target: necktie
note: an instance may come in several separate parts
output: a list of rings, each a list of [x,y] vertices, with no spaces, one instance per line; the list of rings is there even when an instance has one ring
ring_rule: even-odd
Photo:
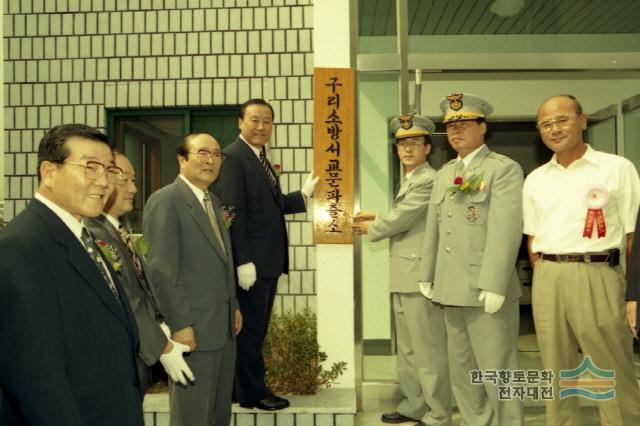
[[[159,315],[159,309],[145,275],[142,265],[142,261],[136,251],[131,237],[122,224],[119,225],[117,230],[123,242],[124,242],[137,274],[139,283],[149,298],[155,310],[157,315]]]
[[[266,151],[264,146],[263,146],[260,151],[259,159],[267,175],[267,176],[273,187],[276,191],[277,193],[277,184],[275,176],[273,174],[266,158]]]
[[[455,170],[455,174],[454,179],[457,177],[462,177],[465,167],[464,161],[462,160],[458,160],[456,163]]]
[[[97,246],[92,236],[86,228],[82,228],[81,238],[90,257],[96,265],[102,276],[116,300],[120,303],[120,298],[114,283],[100,254]]]
[[[213,210],[212,204],[207,192],[206,191],[203,198],[206,212],[210,223],[214,233],[221,247],[224,254],[227,255],[225,248],[221,232],[218,224],[217,219]]]

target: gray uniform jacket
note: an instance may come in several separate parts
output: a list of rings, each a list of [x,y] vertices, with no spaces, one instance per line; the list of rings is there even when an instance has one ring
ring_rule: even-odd
[[[409,178],[403,184],[395,197],[391,211],[386,215],[378,215],[368,228],[369,237],[372,242],[390,237],[390,291],[397,293],[409,293],[418,292],[419,271],[427,212],[429,200],[432,190],[435,171],[427,162],[415,169]]]
[[[437,172],[427,220],[423,250],[423,280],[434,283],[433,301],[446,305],[461,306],[481,306],[485,303],[478,301],[479,291],[484,290],[506,296],[506,301],[513,301],[522,294],[515,266],[518,252],[522,239],[522,196],[523,174],[521,167],[508,157],[491,152],[485,145],[476,155],[465,170],[465,174],[482,174],[487,189],[468,195],[458,193],[454,195],[447,189],[454,185],[456,160],[450,161]]]
[[[86,226],[93,234],[96,240],[103,240],[114,247],[121,260],[121,268],[117,273],[121,280],[138,328],[140,339],[139,355],[146,365],[150,366],[157,362],[167,343],[167,339],[159,326],[159,314],[156,310],[153,293],[149,294],[140,282],[133,262],[125,245],[115,228],[103,214],[95,218],[88,218],[84,220]],[[142,266],[147,281],[150,276],[143,258],[141,258]]]
[[[229,337],[234,338],[234,325],[235,311],[238,306],[235,294],[235,273],[231,255],[230,234],[220,218],[221,205],[217,197],[209,193],[224,242],[226,255],[222,250],[202,205],[188,185],[178,176],[175,181],[152,194],[147,201],[144,212],[144,235],[149,243],[147,261],[151,277],[150,282],[157,296],[160,308],[172,332],[193,325],[197,346],[195,351],[210,351],[222,348]]]

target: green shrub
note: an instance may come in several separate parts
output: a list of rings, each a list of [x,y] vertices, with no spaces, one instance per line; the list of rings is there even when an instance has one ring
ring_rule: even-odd
[[[303,312],[297,313],[288,312],[282,315],[273,314],[263,348],[263,354],[265,362],[265,380],[269,389],[276,394],[314,394],[322,386],[329,387],[346,369],[346,362],[334,363],[328,371],[323,369],[322,364],[327,358],[326,353],[321,352],[317,340],[317,316],[306,308]]]

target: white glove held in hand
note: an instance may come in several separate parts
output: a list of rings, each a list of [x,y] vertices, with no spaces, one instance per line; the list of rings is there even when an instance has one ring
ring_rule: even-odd
[[[165,322],[161,322],[159,326],[167,338],[168,339],[170,339],[171,335],[171,334],[170,330],[168,326]]]
[[[256,281],[257,277],[256,269],[254,263],[250,262],[238,266],[237,270],[239,285],[242,288],[247,291],[251,288]]]
[[[174,382],[178,382],[183,385],[187,385],[187,380],[194,381],[195,377],[189,367],[184,360],[182,353],[189,353],[190,349],[189,346],[170,340],[173,345],[172,350],[166,354],[162,354],[159,359],[168,375]]]
[[[488,291],[482,290],[478,298],[479,302],[484,300],[485,304],[485,312],[491,314],[495,313],[501,308],[505,301],[505,296],[494,293]]]
[[[301,193],[307,197],[312,197],[315,190],[315,188],[319,180],[319,176],[318,176],[314,178],[313,176],[313,172],[311,172],[308,176],[301,189]]]
[[[418,282],[419,289],[422,294],[427,298],[431,300],[433,296],[433,283],[429,282]]]

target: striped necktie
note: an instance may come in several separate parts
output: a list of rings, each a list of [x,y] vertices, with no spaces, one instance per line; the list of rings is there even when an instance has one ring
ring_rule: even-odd
[[[266,151],[264,146],[262,146],[260,152],[259,158],[265,172],[274,189],[275,189],[277,193],[277,184],[276,179],[269,165],[268,161],[266,157]]]
[[[212,204],[207,192],[205,192],[203,199],[206,211],[210,224],[215,235],[225,256],[227,255],[222,236],[219,225],[218,224],[217,219],[213,210]]]
[[[96,265],[99,271],[114,297],[120,303],[120,297],[116,287],[109,273],[102,257],[93,237],[87,229],[83,227],[81,235],[81,238],[87,252],[92,260]]]

